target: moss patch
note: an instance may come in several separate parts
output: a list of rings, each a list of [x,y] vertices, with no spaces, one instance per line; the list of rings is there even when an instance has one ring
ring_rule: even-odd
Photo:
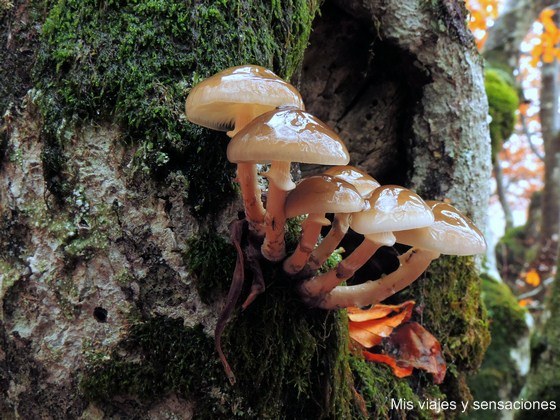
[[[528,334],[528,328],[525,321],[525,311],[519,304],[508,286],[489,277],[482,275],[482,283],[483,299],[489,315],[491,341],[480,370],[477,375],[469,379],[469,384],[475,400],[482,401],[515,400],[521,388],[522,380],[515,363],[512,359],[510,351],[518,346],[520,338]],[[493,419],[499,416],[498,412],[490,410],[477,412],[477,418],[484,419]]]
[[[184,255],[184,260],[186,265],[195,277],[197,290],[203,302],[208,303],[227,292],[235,266],[236,258],[235,248],[231,244],[215,232],[207,231],[198,236],[190,238],[187,242],[187,249]]]
[[[405,296],[415,299],[422,312],[421,323],[440,341],[448,369],[446,378],[441,388],[449,400],[458,401],[472,399],[466,381],[466,374],[478,370],[490,339],[486,312],[481,301],[481,292],[480,279],[471,257],[442,256],[431,264],[425,275],[404,292]]]
[[[495,160],[497,155],[501,150],[503,143],[508,140],[513,131],[515,122],[515,112],[519,105],[519,96],[511,76],[503,70],[493,68],[485,69],[484,75],[485,77],[485,88],[488,99],[489,107],[489,113],[492,118],[490,125],[490,133],[492,145],[492,156]]]
[[[230,66],[248,63],[258,64],[271,68],[283,77],[289,78],[302,58],[317,5],[316,1],[291,0],[275,1],[270,4],[220,0],[192,1],[172,1],[152,0],[128,2],[64,0],[54,4],[43,27],[42,42],[34,74],[36,85],[43,93],[39,101],[45,121],[45,134],[52,139],[45,142],[60,148],[67,147],[63,127],[85,120],[114,119],[123,126],[125,138],[137,147],[135,168],[163,180],[173,170],[183,171],[189,180],[187,199],[197,214],[216,212],[225,206],[224,197],[232,197],[234,189],[231,183],[233,168],[225,158],[226,136],[221,133],[212,133],[189,124],[183,116],[184,102],[188,89],[204,78]],[[64,169],[54,165],[53,171],[61,174]]]
[[[524,388],[520,396],[527,401],[554,401],[557,409],[560,405],[560,308],[560,269],[551,287],[551,293],[547,302],[547,319],[543,328],[535,333],[531,341],[531,368]],[[557,418],[557,411],[545,410],[529,410],[518,412],[518,419],[552,419]]]
[[[355,407],[348,362],[346,325],[340,322],[339,314],[307,309],[291,296],[289,288],[285,286],[272,287],[270,293],[263,295],[243,313],[238,314],[226,331],[224,349],[238,380],[237,386],[230,387],[215,353],[212,338],[205,334],[200,327],[186,328],[181,319],[152,318],[132,326],[126,338],[113,350],[98,349],[87,353],[89,364],[82,377],[81,388],[86,397],[109,407],[118,405],[119,396],[135,396],[153,402],[173,391],[195,401],[195,418],[351,418]]]

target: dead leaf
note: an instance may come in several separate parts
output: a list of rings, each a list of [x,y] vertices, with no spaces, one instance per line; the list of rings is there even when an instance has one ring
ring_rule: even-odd
[[[443,382],[446,372],[446,364],[442,354],[441,346],[437,339],[422,326],[415,322],[409,322],[398,327],[388,339],[390,349],[389,353],[393,355],[398,365],[402,367],[412,367],[424,370],[433,374],[434,383],[439,384]]]
[[[399,366],[397,361],[391,357],[383,354],[378,354],[369,352],[364,349],[363,354],[366,360],[373,362],[379,363],[383,363],[388,365],[392,368],[393,372],[397,377],[401,378],[406,377],[411,375],[413,371],[413,367],[403,367]]]
[[[348,315],[350,320],[349,325],[349,333],[351,338],[366,348],[370,348],[381,343],[382,339],[389,336],[392,332],[394,328],[410,319],[415,301],[407,301],[400,305],[376,305],[371,308],[366,310],[362,310],[358,308],[348,308]],[[393,312],[399,312],[393,316],[386,316]]]

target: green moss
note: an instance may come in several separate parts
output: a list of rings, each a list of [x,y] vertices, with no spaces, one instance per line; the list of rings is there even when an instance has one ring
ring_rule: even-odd
[[[187,242],[187,249],[184,255],[184,260],[187,267],[195,277],[197,290],[203,302],[209,303],[217,297],[223,295],[227,290],[231,282],[236,260],[236,253],[232,244],[213,231],[205,231],[201,235],[191,237]]]
[[[490,123],[490,133],[492,144],[492,156],[494,160],[500,151],[504,142],[508,140],[513,131],[515,122],[515,112],[519,105],[519,95],[511,76],[503,70],[493,68],[485,69],[485,88],[488,99],[489,107],[489,113],[492,119]]]
[[[517,300],[507,285],[484,275],[482,281],[483,300],[487,309],[490,322],[490,328],[491,342],[483,361],[480,371],[473,377],[469,379],[469,385],[472,391],[474,399],[480,401],[515,400],[519,393],[522,383],[522,379],[510,352],[518,346],[521,338],[529,334],[525,319],[525,310],[519,306]],[[500,415],[497,411],[488,410],[477,413],[477,418],[484,419],[493,419]]]
[[[520,397],[528,401],[554,401],[558,410],[560,402],[560,303],[560,270],[557,270],[556,278],[552,284],[551,292],[546,305],[546,320],[543,327],[534,333],[531,342],[531,369]],[[542,410],[525,410],[517,413],[517,419],[552,419],[557,418],[557,411]]]
[[[352,391],[352,379],[348,363],[348,345],[347,326],[340,313],[308,309],[301,304],[285,278],[272,279],[266,294],[262,295],[245,311],[236,315],[226,330],[223,347],[237,378],[237,385],[230,387],[214,350],[213,340],[198,327],[192,328],[184,327],[182,320],[162,317],[149,319],[132,326],[125,339],[114,349],[87,347],[88,366],[82,377],[81,388],[87,398],[105,404],[118,404],[118,396],[138,396],[143,400],[155,401],[170,392],[176,392],[188,399],[195,400],[195,418],[351,418],[357,409]]]
[[[355,387],[363,398],[367,409],[367,418],[379,419],[384,418],[406,418],[433,419],[438,417],[435,413],[426,409],[422,411],[419,401],[427,399],[446,399],[436,386],[425,385],[421,395],[417,394],[412,380],[396,378],[390,368],[382,364],[369,363],[359,357],[351,356],[350,361],[351,368],[354,375]],[[391,400],[397,401],[404,400],[412,403],[414,408],[410,410],[403,408],[392,407]]]
[[[149,0],[132,2],[60,0],[54,4],[43,27],[42,42],[34,74],[36,85],[43,93],[39,101],[45,121],[46,145],[59,149],[67,147],[63,127],[85,120],[114,119],[123,126],[126,139],[137,148],[135,168],[164,181],[170,171],[181,170],[189,180],[187,200],[197,214],[208,214],[222,209],[235,191],[232,185],[233,167],[225,158],[226,137],[223,133],[214,133],[189,124],[183,116],[184,100],[190,88],[200,80],[230,66],[249,63],[258,64],[271,68],[283,77],[290,78],[301,60],[308,38],[312,20],[318,6],[316,1],[292,0],[257,3],[239,0],[173,1]],[[64,168],[46,155],[47,166],[52,169],[48,176],[62,175]],[[58,195],[66,192],[59,186],[52,184]]]
[[[536,258],[538,250],[538,239],[531,230],[535,228],[530,222],[525,225],[511,228],[506,230],[504,234],[500,239],[496,246],[496,256],[498,268],[506,281],[514,282],[521,274],[528,264]]]
[[[405,296],[415,299],[422,312],[422,324],[440,341],[448,369],[446,379],[441,389],[447,396],[449,400],[459,401],[471,398],[466,382],[466,374],[478,370],[490,339],[486,312],[481,301],[480,278],[472,258],[448,256],[443,256],[433,262],[424,277],[405,290]]]

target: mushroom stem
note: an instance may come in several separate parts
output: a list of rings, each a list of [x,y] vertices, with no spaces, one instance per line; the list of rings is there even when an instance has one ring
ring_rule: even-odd
[[[265,238],[261,250],[264,257],[271,261],[279,261],[284,258],[285,254],[284,227],[286,219],[284,207],[286,198],[288,191],[296,187],[290,176],[290,162],[273,161],[269,170],[265,175],[269,180],[269,184],[265,220]]]
[[[316,270],[320,268],[334,251],[347,233],[349,228],[350,214],[348,213],[343,213],[339,214],[336,214],[331,228],[325,237],[310,255],[308,264],[311,269]]]
[[[328,293],[341,283],[352,277],[356,271],[368,261],[383,244],[364,238],[361,244],[346,258],[339,263],[337,267],[324,274],[318,275],[303,283],[301,287],[303,294],[309,296],[319,296],[317,295]]]
[[[303,269],[308,260],[310,255],[315,247],[321,231],[322,226],[327,225],[328,220],[324,218],[324,214],[315,213],[309,215],[306,220],[302,224],[302,235],[298,245],[293,254],[284,261],[283,267],[285,272],[292,275],[297,273]]]
[[[245,210],[245,216],[249,223],[249,228],[253,231],[262,236],[264,233],[264,226],[265,210],[262,203],[261,196],[261,190],[258,184],[257,168],[255,164],[251,163],[238,163],[237,168],[237,180],[240,186]]]
[[[241,162],[237,164],[237,182],[239,183],[243,200],[246,218],[249,224],[249,229],[255,232],[261,237],[264,233],[264,222],[265,210],[262,203],[261,192],[258,182],[257,166],[253,163]],[[245,113],[238,116],[235,122],[235,129],[226,133],[231,138],[233,137],[250,122],[256,117],[251,113]]]
[[[316,306],[326,309],[335,309],[353,306],[361,307],[372,304],[377,304],[413,283],[428,267],[433,260],[439,257],[440,254],[436,252],[417,248],[413,248],[399,257],[401,265],[397,270],[375,281],[368,281],[362,284],[350,286],[339,286],[326,295]]]

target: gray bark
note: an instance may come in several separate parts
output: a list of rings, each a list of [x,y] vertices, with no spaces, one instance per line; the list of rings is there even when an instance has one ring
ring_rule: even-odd
[[[421,1],[378,1],[354,2],[338,1],[336,5],[346,12],[326,12],[312,34],[311,44],[306,56],[301,77],[302,93],[309,109],[337,129],[349,145],[352,163],[366,170],[383,183],[403,183],[431,199],[448,199],[472,216],[479,225],[484,225],[488,193],[488,179],[491,171],[486,99],[482,74],[482,62],[469,33],[464,27],[460,11],[451,1],[444,9],[431,8]]]

